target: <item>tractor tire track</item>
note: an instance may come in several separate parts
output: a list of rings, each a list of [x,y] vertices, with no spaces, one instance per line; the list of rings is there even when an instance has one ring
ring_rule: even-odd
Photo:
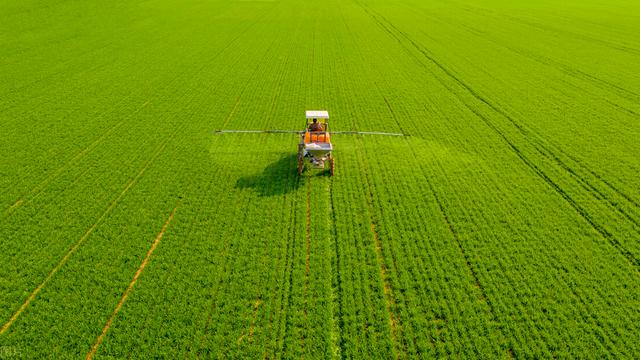
[[[55,77],[63,74],[79,64],[73,63],[79,60],[86,61],[87,55],[93,56],[102,53],[118,51],[122,50],[121,44],[114,40],[113,34],[102,38],[94,39],[94,43],[101,45],[92,48],[69,57],[70,60],[58,63],[54,70],[32,81],[10,89],[6,92],[0,94],[0,98],[10,93],[16,93],[36,87],[43,90],[48,90],[57,84]],[[86,34],[79,32],[75,32],[71,35],[63,38],[58,38],[47,43],[47,48],[59,48],[66,43],[74,42],[86,36]],[[89,67],[74,75],[89,73],[95,73],[97,69],[104,68],[112,63],[100,63]],[[20,55],[29,55],[36,51],[43,52],[43,48],[32,48]],[[126,30],[126,25],[111,29],[115,32]],[[138,36],[143,33],[129,31],[129,34],[134,34]],[[44,29],[46,26],[39,26],[35,29]],[[167,45],[158,39],[157,43]],[[1,112],[10,108],[2,108]],[[100,57],[102,61],[106,57]],[[111,42],[103,42],[108,40]]]
[[[290,207],[290,235],[287,239],[285,253],[285,267],[283,273],[282,283],[287,285],[283,290],[281,296],[279,313],[281,317],[280,321],[284,323],[277,331],[279,335],[277,338],[282,340],[286,339],[289,325],[287,320],[286,311],[291,303],[291,299],[293,279],[293,266],[295,255],[295,246],[293,246],[296,236],[297,218],[296,205],[295,207],[296,201],[294,197],[292,197]],[[283,353],[285,346],[284,341],[274,349],[275,357],[282,356],[277,353]],[[300,179],[298,178],[293,181],[300,181]]]
[[[259,306],[264,303],[264,291],[271,292],[260,288],[259,284],[264,284],[258,281],[255,291],[258,294],[254,303],[254,307],[248,331],[248,334],[243,332],[238,341],[238,345],[244,339],[248,337],[248,342],[252,343],[254,338],[255,331],[258,320]],[[265,310],[266,312],[262,318],[266,323],[262,332],[263,334],[267,334],[267,339],[263,338],[263,341],[268,340],[272,330],[274,312],[272,307],[274,298],[267,295],[269,299],[265,299],[268,303]],[[272,269],[280,269],[281,260],[280,253],[275,254],[271,251],[274,249],[273,244],[266,243],[262,255],[263,258],[275,257],[275,263]],[[278,272],[276,271],[269,276],[269,283],[272,284],[278,277]],[[268,357],[268,347],[264,346],[262,350],[262,358],[265,359]],[[283,197],[282,205],[281,209],[287,209],[287,199]],[[289,173],[286,180],[291,180],[291,174]],[[292,165],[291,158],[289,160],[289,165]],[[288,182],[283,188],[287,189]],[[276,184],[275,188],[280,188]]]
[[[506,44],[505,42],[484,36],[483,32],[479,29],[467,24],[461,26],[468,31],[484,40],[509,50],[517,54],[549,67],[560,71],[577,79],[587,81],[602,89],[612,90],[616,92],[621,96],[629,100],[637,102],[640,95],[638,92],[622,87],[611,82],[561,62],[538,54],[525,48],[520,48]],[[475,10],[462,7],[462,9],[476,16],[480,7]],[[492,16],[495,20],[504,18],[501,16],[491,14],[486,16]],[[431,16],[430,21],[439,22],[443,22],[440,20]],[[420,32],[426,36],[429,36],[423,31]],[[487,11],[485,8],[481,10]],[[426,15],[426,12],[421,12]]]
[[[195,351],[198,357],[203,356],[202,351],[213,317],[213,313],[216,307],[216,299],[217,293],[223,282],[222,278],[214,290],[214,295],[212,298],[211,305],[207,313],[207,318],[204,329],[203,334]],[[223,121],[223,128],[225,128],[232,120],[236,113],[242,98],[252,81],[247,81],[238,95],[232,108]],[[262,20],[268,18],[265,16],[250,25],[238,36],[231,41],[223,50],[228,48],[238,39],[252,27],[259,23]],[[262,63],[258,63],[250,74],[249,79],[254,78],[259,72]],[[193,345],[192,345],[186,355],[187,358],[193,351]],[[268,48],[269,49],[273,48],[276,38],[274,38]],[[226,258],[228,247],[227,245],[223,254],[223,258]],[[290,242],[287,242],[287,253],[290,246]],[[270,327],[273,320],[270,316]],[[267,357],[266,349],[264,356]],[[268,49],[266,53],[270,52]],[[196,341],[193,339],[192,343]]]
[[[640,99],[640,93],[622,87],[612,82],[586,72],[557,60],[538,54],[525,48],[510,45],[502,41],[496,40],[485,36],[477,29],[469,25],[462,25],[466,30],[483,40],[492,43],[517,55],[526,58],[551,69],[559,71],[571,78],[589,83],[599,89],[612,92],[625,99],[637,103]],[[605,97],[601,99],[620,110],[635,116],[640,116],[640,114],[632,109],[615,103]],[[572,83],[565,82],[585,92],[589,90],[587,90]],[[421,31],[423,35],[428,36],[427,32]]]
[[[522,132],[528,142],[543,156],[555,163],[576,179],[583,189],[590,193],[597,194],[596,198],[606,201],[613,210],[619,213],[638,228],[640,228],[640,221],[619,206],[615,200],[611,200],[586,178],[581,176],[570,166],[559,157],[556,153],[557,152],[573,161],[577,166],[590,174],[620,196],[625,200],[636,208],[640,208],[640,204],[625,193],[606,180],[572,156],[555,146],[551,145],[545,145],[546,142],[542,136],[530,130],[527,130]],[[532,55],[512,48],[505,45],[496,43],[516,53],[550,67],[554,69],[561,68],[561,71],[576,78],[581,78],[572,74],[574,72],[566,70],[566,66],[557,62],[552,62],[543,61]],[[598,80],[619,90],[626,91],[626,89],[621,88],[575,69],[575,71],[583,74],[593,81]],[[611,105],[635,115],[639,115],[632,110],[620,106],[607,100]],[[505,113],[500,113],[513,122],[516,121],[509,118]],[[628,93],[638,96],[634,92]],[[555,151],[549,148],[554,147]]]
[[[249,339],[246,341],[251,341],[253,338],[254,331],[255,329],[255,325],[257,320],[257,316],[259,308],[262,303],[262,300],[260,296],[258,296],[255,301],[253,307],[252,311],[252,315],[250,325],[247,333],[246,334],[244,333],[238,338],[237,343],[239,344],[243,341],[246,336]]]
[[[249,77],[249,81],[246,82],[241,91],[236,98],[236,100],[231,110],[227,115],[223,121],[222,127],[219,129],[223,130],[227,129],[228,124],[235,115],[241,101],[241,99],[244,94],[249,87],[252,82],[252,80],[258,72],[262,64],[263,63],[259,62],[251,73]],[[270,44],[269,48],[272,48],[275,41],[275,37]]]
[[[260,305],[262,304],[262,300],[260,296],[258,296],[254,304],[254,308],[253,311],[251,324],[249,330],[249,340],[252,340],[254,334],[256,322],[257,322],[257,317]]]
[[[57,84],[54,78],[67,73],[71,67],[67,64],[71,64],[78,59],[81,59],[88,55],[96,54],[113,46],[116,43],[106,43],[98,47],[90,49],[73,56],[71,59],[60,65],[53,71],[37,79],[21,85],[10,88],[6,91],[0,93],[0,97],[4,98],[7,95],[14,94],[37,87],[43,90],[48,90]],[[92,65],[77,73],[73,74],[75,76],[98,72],[98,70],[105,68],[113,63],[111,62],[105,62]],[[0,112],[7,112],[19,106],[21,103],[17,103],[12,106],[7,106],[0,108]]]
[[[503,339],[506,339],[505,331],[501,323],[494,306],[481,282],[477,272],[462,244],[457,231],[453,225],[442,201],[438,195],[430,179],[425,175],[426,173],[421,161],[419,161],[414,149],[406,138],[405,141],[413,157],[419,165],[421,170],[420,172],[429,186],[430,193],[432,193],[445,223],[449,231],[454,239],[458,249],[474,282],[475,287],[480,291],[480,300],[487,305],[493,321],[499,325],[500,334]],[[395,122],[399,124],[399,120],[395,112],[387,101],[387,107]],[[513,358],[513,346],[508,346],[505,351],[508,358]]]
[[[34,289],[23,303],[5,324],[0,329],[0,335],[4,334],[17,319],[36,298],[39,293],[51,280],[55,275],[68,261],[71,257],[87,240],[92,233],[103,223],[110,213],[114,210],[130,189],[134,187],[142,177],[146,171],[162,152],[169,141],[167,139],[158,146],[151,157],[143,166],[133,179],[131,179],[120,193],[108,206],[92,226],[88,228],[78,241],[67,251],[63,257],[49,272],[42,282]]]
[[[60,175],[68,168],[89,153],[105,140],[109,135],[123,124],[124,124],[124,120],[119,122],[110,128],[91,144],[86,147],[53,173],[43,180],[26,194],[20,197],[15,203],[5,210],[4,215],[5,219],[21,206],[27,204],[30,198],[38,194],[43,190],[56,178]],[[143,107],[147,104],[146,102]]]
[[[217,306],[218,295],[226,280],[224,276],[220,276],[212,291],[212,297],[211,304],[208,308],[207,317],[202,334],[196,347],[195,352],[198,358],[205,356],[202,352],[206,340],[210,330],[210,327],[213,321],[214,311],[216,310]],[[243,217],[232,223],[223,236],[225,243],[223,252],[219,255],[220,265],[216,272],[222,274],[227,274],[232,265],[229,261],[229,252],[231,245],[231,239],[236,229],[236,225],[240,223],[244,223],[246,219],[246,211]]]
[[[28,203],[27,197],[38,193],[44,189],[49,183],[63,172],[67,168],[72,164],[90,152],[98,145],[102,142],[99,138],[100,141],[96,144],[92,144],[82,151],[59,169],[53,174],[48,177],[26,195],[23,195],[4,211],[3,216],[5,218],[15,211],[15,210]],[[250,24],[241,31],[233,38],[218,52],[202,66],[196,71],[196,74],[202,71],[211,62],[217,58],[255,25],[261,21],[259,20]],[[171,82],[167,86],[178,81],[184,73],[188,71],[186,67],[185,69],[175,76]],[[123,98],[116,104],[121,104],[134,95],[129,94],[129,96]],[[142,110],[150,101],[146,101],[134,114]],[[125,122],[124,121],[124,120],[114,126],[116,128]],[[114,129],[110,129],[108,132],[112,131]],[[85,152],[86,149],[90,149],[89,150]]]
[[[599,44],[605,47],[627,53],[627,54],[640,55],[640,50],[626,45],[618,44],[605,40],[586,35],[564,30],[541,24],[534,23],[514,16],[503,14],[502,17],[510,19],[515,22],[544,31],[560,34],[564,34],[579,40],[587,42]]]
[[[606,240],[624,257],[635,267],[637,272],[640,273],[640,260],[630,251],[611,233],[596,221],[589,212],[581,206],[563,189],[554,181],[519,148],[489,119],[461,98],[460,101],[502,139],[522,162],[567,202],[586,222]],[[406,49],[402,39],[408,42],[426,58],[474,98],[487,106],[493,111],[505,118],[526,138],[529,132],[508,114],[481,95],[455,74],[439,62],[425,49],[415,42],[403,32],[398,29],[381,15],[372,13],[365,7],[361,5],[366,12],[389,34],[399,42]],[[443,86],[459,97],[452,87],[439,79]],[[388,23],[387,27],[383,22]]]
[[[386,19],[378,14],[385,22],[391,26],[424,55],[457,82],[465,87],[476,98],[488,105],[493,110],[497,112],[511,122],[540,153],[547,158],[551,159],[577,179],[587,192],[597,192],[601,199],[607,201],[612,208],[633,223],[636,227],[640,227],[640,221],[628,214],[625,210],[618,206],[616,201],[610,199],[599,191],[585,178],[581,177],[556,155],[554,151],[550,150],[542,136],[519,125],[516,120],[502,110],[492,105],[486,100],[481,98],[457,77],[450,73],[431,56],[426,54],[424,49],[418,44],[414,42],[403,32],[398,29]],[[572,69],[559,62],[537,56],[533,53],[513,48],[504,44],[482,37],[515,53],[552,68],[557,69],[576,78],[602,84],[631,96],[628,100],[637,101],[639,94],[631,91],[576,69]],[[579,167],[590,173],[596,178],[635,207],[640,209],[640,204],[628,195],[600,176],[572,156],[559,149],[556,149],[563,155],[569,158]],[[639,115],[635,111],[607,101],[611,104],[634,115]],[[380,24],[390,35],[394,36],[399,43],[404,47],[400,39],[385,27]],[[577,76],[576,73],[582,75],[582,77]]]
[[[286,339],[289,332],[290,323],[287,316],[286,310],[288,310],[292,300],[293,291],[292,290],[294,282],[293,273],[293,269],[296,256],[295,246],[293,244],[298,236],[297,232],[298,220],[295,203],[297,202],[292,198],[291,215],[291,234],[287,242],[287,265],[284,274],[286,279],[283,283],[287,284],[286,290],[282,292],[282,297],[280,313],[283,314],[282,319],[284,323],[284,328],[280,337],[283,341],[278,350],[282,354],[286,349],[286,344],[284,339]],[[302,181],[299,176],[295,181]],[[276,357],[280,357],[277,354]]]
[[[464,25],[463,27],[470,33],[485,41],[489,42],[497,46],[544,66],[559,72],[573,79],[588,83],[601,90],[611,92],[629,101],[636,103],[640,100],[640,94],[628,89],[624,88],[609,81],[588,73],[559,61],[537,54],[532,51],[514,46],[508,45],[507,43],[490,38],[485,36],[472,26]],[[637,117],[639,113],[627,107],[617,104],[606,98],[602,98],[602,100],[622,111]],[[588,90],[569,82],[565,82],[585,92]],[[425,36],[429,36],[425,31],[420,32]]]
[[[208,317],[205,326],[203,334],[197,347],[196,353],[198,357],[203,356],[202,351],[203,346],[206,339],[213,316],[216,305],[216,295],[213,296],[211,307],[208,312]],[[231,121],[234,117],[242,97],[252,82],[248,80],[237,97],[233,107],[223,122],[223,128],[225,128]],[[259,62],[250,74],[249,79],[253,79],[259,72],[262,62]],[[233,40],[232,43],[239,38],[253,26],[257,24],[268,17],[265,16],[246,28],[244,32]],[[291,241],[287,241],[287,266],[291,268],[290,259],[288,255]],[[266,50],[265,54],[269,54],[269,50],[274,48],[273,45],[276,41],[275,36]],[[289,274],[289,290],[293,281],[292,274]],[[215,291],[217,295],[217,292],[222,283],[221,279]],[[286,308],[290,302],[291,298],[291,294],[289,294]],[[285,317],[285,336],[288,324]],[[281,313],[283,313],[285,309],[281,308]],[[282,293],[284,298],[286,291]],[[270,327],[271,325],[272,318],[270,318]],[[264,356],[267,357],[266,350]],[[277,99],[277,95],[274,101],[274,103]],[[295,220],[295,216],[291,217]],[[230,43],[225,49],[229,47]],[[191,353],[192,349],[188,352]],[[224,255],[226,256],[226,250]]]
[[[334,178],[332,177],[329,182],[328,192],[330,205],[330,222],[331,236],[333,241],[334,249],[335,263],[333,266],[333,284],[332,288],[333,310],[332,312],[333,316],[334,330],[337,330],[336,339],[337,358],[343,358],[346,353],[346,341],[343,334],[344,329],[343,300],[343,288],[341,272],[341,256],[340,247],[338,244],[338,234],[333,187]]]
[[[202,352],[206,340],[210,330],[210,327],[213,322],[214,312],[217,307],[218,295],[226,280],[225,275],[229,273],[228,269],[232,268],[233,264],[229,261],[229,252],[231,248],[231,241],[239,225],[247,223],[247,219],[248,213],[244,210],[240,215],[236,214],[235,219],[230,226],[226,228],[224,232],[221,236],[224,242],[222,253],[218,257],[220,264],[215,273],[223,275],[218,278],[217,283],[213,286],[212,293],[211,303],[207,311],[207,319],[204,326],[203,331],[195,350],[197,357],[202,357],[205,355]],[[246,209],[251,200],[251,196],[245,196],[242,201],[238,201],[236,209]],[[192,348],[189,352],[194,352]]]
[[[429,190],[433,195],[439,210],[448,229],[453,238],[458,250],[464,261],[469,272],[472,277],[475,287],[480,293],[479,299],[488,306],[492,321],[497,324],[498,324],[501,337],[506,340],[504,327],[497,314],[495,307],[487,293],[485,287],[480,280],[478,273],[463,245],[460,239],[459,235],[452,222],[443,203],[433,185],[425,174],[425,170],[420,166],[422,174],[428,184]],[[506,350],[503,346],[503,349],[508,358],[514,358],[513,353],[513,347],[507,344]],[[416,154],[412,151],[413,158],[418,161]],[[410,149],[414,149],[408,144],[407,144]]]
[[[371,220],[370,227],[374,242],[374,247],[380,272],[380,277],[383,283],[383,292],[386,300],[385,303],[386,310],[388,314],[391,339],[394,344],[401,344],[400,338],[402,330],[400,320],[398,315],[396,315],[397,309],[397,302],[395,299],[387,270],[382,253],[382,244],[374,221]],[[400,353],[394,349],[396,359],[400,359]],[[406,348],[403,347],[403,354],[407,353]]]
[[[591,36],[557,28],[547,25],[532,22],[512,15],[504,14],[498,14],[489,9],[457,3],[457,4],[461,9],[474,14],[481,12],[488,14],[496,19],[504,20],[505,18],[513,22],[547,32],[558,34],[564,34],[575,39],[587,42],[596,43],[608,48],[620,51],[629,54],[640,55],[640,49],[597,38]]]
[[[636,272],[640,273],[640,260],[637,259],[634,254],[625,247],[606,229],[594,220],[590,214],[581,206],[559,185],[554,181],[537,165],[528,157],[503,133],[487,118],[477,110],[465,103],[465,107],[471,111],[499,136],[511,149],[518,158],[532,171],[560,196],[596,231],[606,240],[624,257],[636,268]]]
[[[383,247],[376,226],[377,221],[374,217],[374,198],[373,189],[369,177],[365,171],[364,177],[367,193],[366,198],[367,208],[369,212],[370,228],[373,245],[380,274],[380,279],[382,283],[382,288],[385,301],[385,307],[388,317],[389,333],[391,341],[393,345],[393,353],[396,360],[400,358],[406,358],[408,355],[407,345],[403,336],[402,323],[398,311],[398,302],[394,293],[383,252]],[[397,266],[394,257],[393,262],[393,269],[397,272]],[[362,152],[362,145],[358,139],[357,142],[358,147]]]
[[[130,294],[149,261],[153,253],[162,239],[177,210],[178,206],[176,206],[171,213],[167,220],[166,220],[147,253],[126,289],[120,299],[100,334],[94,342],[90,350],[85,357],[86,360],[91,360],[95,355],[98,349],[116,317]]]
[[[542,145],[538,146],[534,143],[532,144],[541,155],[558,164],[561,168],[572,176],[585,191],[594,194],[595,199],[604,200],[611,209],[619,213],[635,226],[636,232],[640,234],[640,222],[630,214],[618,205],[614,201],[609,199],[604,193],[593,185],[585,178],[576,173],[573,169],[564,163],[559,157]],[[620,192],[615,191],[620,195],[634,205],[636,205],[634,200]],[[585,168],[585,169],[598,178],[602,178],[589,170]],[[568,156],[565,152],[560,151],[563,155]],[[610,187],[615,190],[611,185]]]
[[[195,342],[196,344],[197,332],[199,323],[196,321],[189,344],[185,352],[185,359],[192,355]],[[220,265],[215,268],[214,272],[219,273],[226,265],[226,255],[228,248],[228,243],[226,240],[223,245],[223,249],[219,256],[220,256]],[[204,216],[208,216],[203,209],[206,207],[206,202],[202,198],[198,206],[193,209],[197,209],[198,214]],[[221,200],[217,202],[217,206],[212,213],[223,213],[222,205],[226,202],[221,199]],[[205,310],[207,317],[205,324],[205,331],[210,321],[210,313],[206,309],[210,309],[212,305],[208,305]],[[211,188],[217,184],[217,181],[212,181],[204,191],[205,193],[211,192]],[[217,293],[217,284],[213,286],[213,297],[211,301],[215,301],[215,296]],[[226,229],[220,238],[228,239]],[[203,220],[199,217],[195,217],[193,221],[195,223]],[[185,235],[191,236],[191,231]]]
[[[280,305],[277,311],[272,311],[269,317],[269,322],[267,332],[269,334],[273,332],[274,317],[284,313],[286,307],[285,305],[285,299],[288,295],[288,287],[281,290],[279,305]],[[288,238],[283,252],[284,266],[282,273],[281,283],[286,285],[287,281],[286,276],[289,274],[291,261],[289,254],[291,247],[291,238]],[[295,199],[293,199],[289,202],[288,196],[283,198],[283,208],[289,208],[289,225],[288,229],[290,230],[295,228],[295,215],[296,213],[294,203],[295,205]],[[274,331],[279,335],[274,337],[275,343],[271,349],[269,349],[266,345],[264,350],[263,359],[269,358],[268,350],[271,350],[273,354],[270,356],[276,357],[277,351],[279,348],[277,342],[278,339],[282,339],[285,337],[281,336],[281,325]],[[287,185],[299,180],[297,175],[288,174]],[[289,168],[292,168],[296,166],[295,160],[291,159],[289,163]],[[280,257],[275,268],[280,268]]]
[[[198,345],[193,346],[196,341],[196,331],[193,335],[187,350],[185,353],[185,358],[187,358],[195,352],[197,357],[202,357],[201,351],[213,317],[213,312],[216,307],[216,297],[223,280],[221,280],[214,286],[212,299],[208,311],[206,311],[207,317],[202,335],[199,340]],[[194,73],[197,74],[204,70],[209,64],[219,57],[253,27],[261,21],[259,20],[248,25],[244,28],[239,33],[223,46],[223,48],[212,57],[205,62],[205,64],[198,68]],[[241,93],[236,99],[234,106],[230,112],[225,118],[225,122],[228,122],[233,116],[239,104],[241,97],[248,85],[245,85]],[[227,258],[229,242],[228,237],[226,243],[224,250],[220,256],[222,258],[222,262],[220,266],[223,270],[227,263]],[[227,231],[232,232],[235,226],[233,222],[231,228]],[[256,66],[251,76],[256,73],[259,66]],[[177,80],[178,78],[187,71],[185,70],[176,77]]]
[[[607,201],[626,218],[637,226],[640,226],[639,221],[628,214],[622,209],[616,206],[616,202],[609,199],[584,178],[579,176],[567,165],[555,155],[555,151],[550,150],[549,147],[555,147],[557,151],[571,160],[579,167],[590,173],[594,177],[634,206],[640,209],[640,203],[612,184],[573,156],[554,146],[546,146],[542,136],[528,129],[523,135],[527,136],[527,140],[533,144],[542,147],[544,151],[537,149],[543,156],[550,157],[563,168],[572,174],[575,178],[594,191],[597,191],[601,197]],[[524,57],[543,65],[560,71],[574,78],[589,82],[601,89],[613,91],[618,93],[623,97],[631,101],[637,102],[640,96],[640,94],[617,85],[593,75],[571,67],[560,62],[534,53],[525,49],[518,48],[481,36],[484,39]],[[603,99],[609,104],[619,109],[635,116],[640,116],[640,114],[633,110],[615,103],[607,99]],[[469,26],[465,26],[471,32],[475,34],[478,30]],[[530,139],[529,136],[533,136],[536,139]],[[506,117],[508,117],[504,114],[500,114]],[[579,88],[583,91],[586,89]]]
[[[419,335],[424,329],[424,324],[417,320],[422,315],[410,314],[416,309],[426,309],[432,306],[419,295],[413,296],[408,294],[407,290],[412,288],[422,294],[429,291],[427,286],[423,286],[420,282],[420,271],[427,265],[420,260],[409,260],[409,263],[403,264],[403,256],[414,254],[418,248],[417,244],[412,247],[407,244],[397,243],[391,234],[384,244],[378,228],[390,224],[381,221],[388,218],[385,214],[385,207],[374,195],[377,187],[367,169],[372,169],[368,164],[366,155],[358,161],[365,174],[363,183],[367,186],[365,190],[371,205],[367,205],[370,212],[370,224],[374,247],[374,255],[381,264],[381,278],[385,279],[383,290],[383,297],[392,317],[390,325],[391,329],[397,336],[390,336],[393,352],[396,358],[409,358],[427,354],[431,350],[437,351],[437,340],[431,336],[423,337]],[[360,139],[355,142],[364,154],[368,153]],[[407,226],[394,218],[394,228]],[[420,338],[430,341],[431,348],[425,347]],[[387,228],[383,229],[386,233],[391,229]],[[385,251],[389,254],[385,260]]]
[[[83,235],[81,239],[73,245],[63,258],[46,277],[44,281],[40,284],[35,289],[16,312],[0,330],[0,335],[7,331],[8,329],[36,297],[40,291],[51,279],[55,274],[87,239],[95,229],[107,216],[116,206],[121,199],[137,182],[151,164],[160,154],[169,141],[175,137],[177,130],[176,128],[165,142],[161,144],[152,157],[145,165],[139,174],[130,182],[122,193],[111,203],[107,209],[99,218],[93,226]],[[228,42],[223,49],[218,52],[203,65],[194,72],[199,73],[206,68],[208,64],[217,58],[243,35],[253,26],[259,22],[256,22],[249,25],[239,34]],[[173,82],[177,82],[182,74],[188,71],[185,69],[173,79]],[[147,105],[150,102],[144,102],[143,107]]]
[[[596,172],[592,170],[588,167],[583,164],[575,157],[571,155],[566,153],[559,149],[560,153],[570,159],[588,172],[594,177],[606,185],[616,193],[623,198],[628,202],[633,205],[640,210],[640,202],[634,199],[629,195],[612,184],[608,180],[604,178]]]
[[[102,137],[84,149],[68,162],[51,175],[44,180],[27,194],[18,199],[12,206],[5,210],[5,217],[11,214],[15,210],[27,202],[27,197],[35,194],[43,190],[49,183],[63,172],[67,168],[89,153],[98,145],[102,142],[103,138]],[[213,61],[223,52],[228,48],[243,34],[251,27],[251,25],[247,28],[239,35],[231,40],[224,48],[211,59],[208,61]],[[189,71],[185,68],[170,81],[170,82],[164,86],[167,87],[179,81],[182,75]],[[133,93],[120,99],[115,105],[119,105],[124,103],[129,99],[133,97]],[[116,128],[123,124],[126,120],[122,120],[111,129],[107,131],[108,132],[102,136],[105,137]],[[151,102],[147,101],[139,108],[130,115],[134,115],[138,113]],[[197,72],[203,71],[207,64],[204,64]],[[102,117],[109,112],[105,110],[98,118]]]
[[[184,358],[191,357],[195,351],[197,357],[203,356],[200,352],[213,317],[213,312],[216,307],[217,296],[224,282],[224,278],[220,277],[216,283],[211,286],[210,292],[212,296],[209,304],[203,312],[207,317],[203,327],[203,333],[198,337],[197,331],[199,323],[196,323],[189,345]],[[221,231],[220,238],[223,243],[221,248],[217,255],[217,266],[213,269],[212,273],[219,274],[224,274],[226,270],[230,265],[228,263],[228,255],[230,247],[231,236],[235,231],[237,223],[242,220],[242,216],[235,213],[230,215],[230,219],[237,219],[237,221],[233,221],[225,228]],[[245,197],[235,199],[238,205],[237,209],[244,209],[247,202],[249,202]],[[223,205],[227,202],[222,200],[217,202],[217,206],[213,214],[219,214],[224,212]],[[202,208],[206,202],[202,200],[200,207]],[[211,186],[215,186],[216,181],[212,181]]]
[[[38,193],[44,189],[54,178],[58,176],[73,163],[77,161],[90,152],[103,141],[101,141],[96,144],[91,144],[88,151],[82,151],[61,168],[33,189],[32,192]],[[250,24],[241,31],[233,38],[218,52],[211,58],[206,61],[200,68],[195,71],[195,75],[199,73],[207,67],[212,62],[220,56],[255,25],[261,21],[257,21]],[[28,202],[27,201],[26,197],[32,195],[30,191],[28,195],[23,196],[19,199],[11,206],[5,210],[4,217],[8,216],[18,208]],[[182,71],[175,76],[165,87],[169,87],[170,85],[178,82],[184,74],[189,70],[186,66]],[[116,103],[121,104],[134,95],[130,94],[122,99]],[[148,100],[136,111],[132,115],[136,114],[149,104]],[[118,127],[125,122],[123,120],[114,127]],[[204,49],[201,53],[205,53]],[[39,186],[43,186],[41,190]]]
[[[307,182],[306,197],[306,207],[305,230],[305,271],[303,291],[303,314],[305,322],[305,326],[308,322],[308,293],[309,283],[310,267],[311,245],[311,211],[312,213],[311,204],[311,182],[309,179]],[[302,352],[304,351],[305,345],[305,332],[303,331],[300,339]]]

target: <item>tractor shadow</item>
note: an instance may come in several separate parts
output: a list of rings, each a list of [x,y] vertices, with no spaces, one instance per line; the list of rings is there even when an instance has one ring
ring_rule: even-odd
[[[297,155],[294,153],[284,155],[274,162],[266,166],[262,173],[255,175],[242,177],[237,180],[235,186],[236,189],[245,189],[249,188],[254,190],[261,196],[266,196],[264,197],[283,195],[297,190],[304,182],[304,177],[299,177],[297,173]]]

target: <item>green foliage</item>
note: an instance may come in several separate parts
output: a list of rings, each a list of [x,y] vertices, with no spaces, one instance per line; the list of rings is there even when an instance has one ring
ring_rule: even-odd
[[[0,322],[0,357],[85,357],[107,329],[95,357],[174,358],[569,358],[640,357],[640,311],[640,76],[639,8],[637,2],[460,0],[234,1],[4,1],[0,11]],[[215,129],[302,129],[306,109],[328,109],[334,130],[404,132],[408,137],[334,135],[337,175],[315,170],[296,173],[295,134],[212,134]],[[167,231],[149,255],[165,223]],[[137,281],[122,303],[138,271]]]

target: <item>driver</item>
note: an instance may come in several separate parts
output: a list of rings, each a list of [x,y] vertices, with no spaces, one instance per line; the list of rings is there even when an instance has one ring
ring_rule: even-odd
[[[314,132],[319,132],[324,130],[323,127],[323,125],[319,123],[318,122],[316,118],[315,118],[311,121],[313,121],[309,126],[309,131]]]

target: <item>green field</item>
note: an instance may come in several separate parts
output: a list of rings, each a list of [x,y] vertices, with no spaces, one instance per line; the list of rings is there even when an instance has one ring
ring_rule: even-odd
[[[640,3],[634,0],[301,0],[133,0],[129,1],[1,0],[0,13],[0,358],[376,358],[640,358]],[[397,132],[409,136],[333,135],[336,175],[310,169],[297,176],[295,154],[299,138],[293,134],[215,134],[216,129],[303,129],[305,110],[329,110],[333,130]]]

